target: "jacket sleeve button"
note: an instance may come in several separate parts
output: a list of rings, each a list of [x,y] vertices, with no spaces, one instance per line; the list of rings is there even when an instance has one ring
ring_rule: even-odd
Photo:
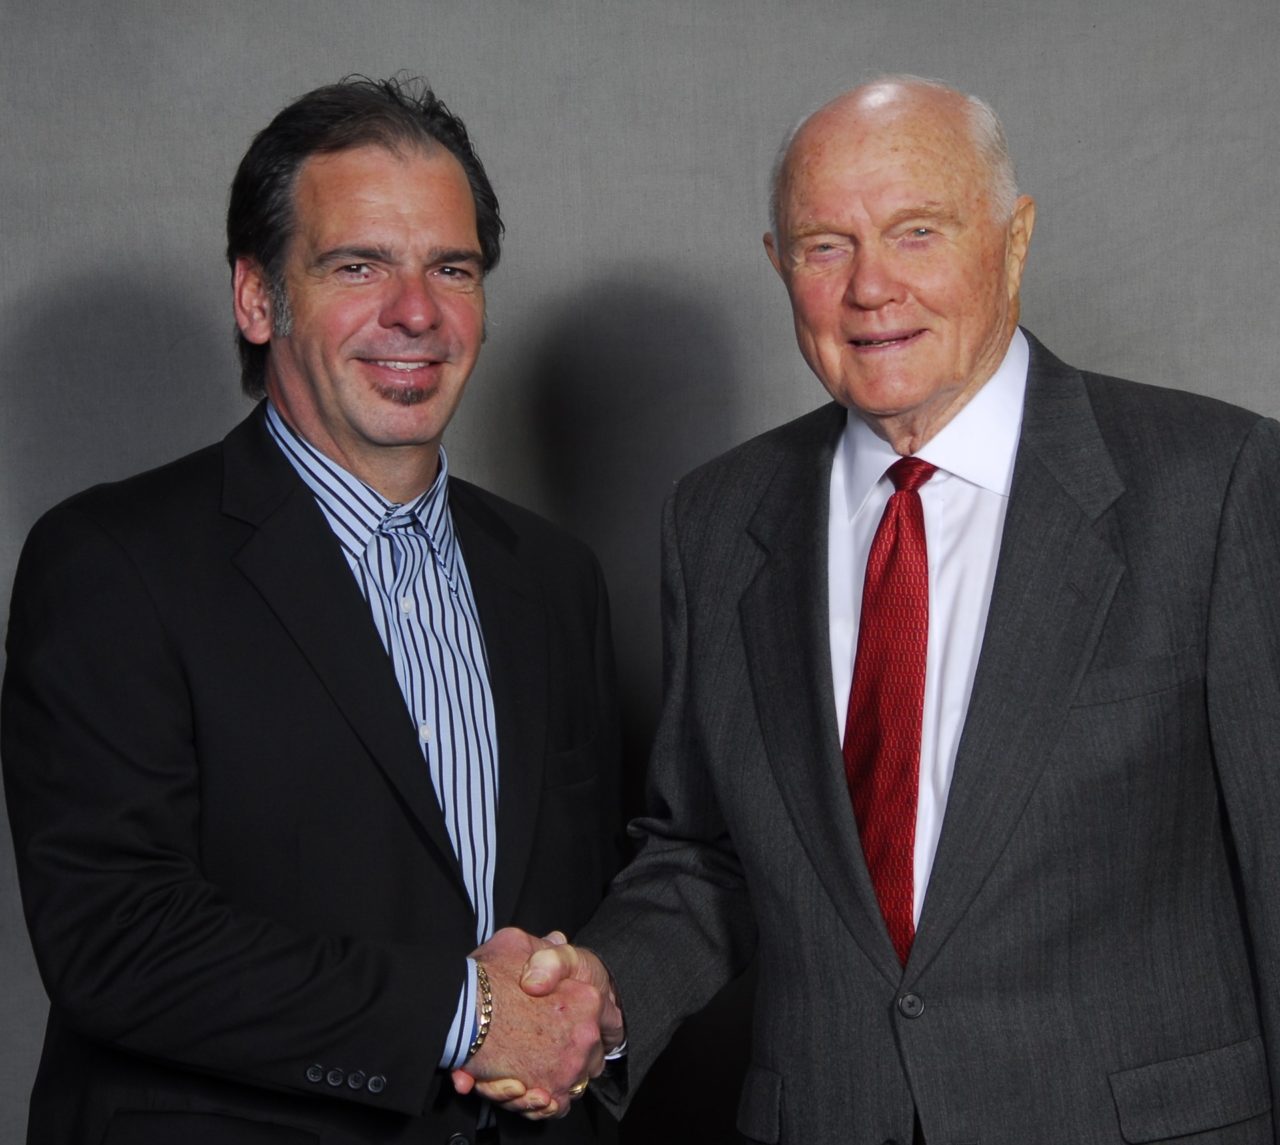
[[[370,1093],[377,1094],[381,1093],[385,1089],[387,1082],[385,1076],[376,1074],[369,1077],[365,1087]]]
[[[324,1070],[322,1066],[318,1064],[312,1064],[307,1069],[305,1075],[308,1082],[314,1083],[318,1083],[322,1081],[324,1077]]]
[[[345,1080],[345,1075],[342,1070],[334,1068],[328,1071],[325,1079],[330,1086],[335,1087],[341,1086]]]
[[[357,1070],[347,1075],[347,1085],[352,1089],[357,1090],[363,1088],[366,1082],[366,1076],[363,1071]]]
[[[471,1145],[470,1139],[464,1133],[453,1133],[448,1139],[447,1145]]]

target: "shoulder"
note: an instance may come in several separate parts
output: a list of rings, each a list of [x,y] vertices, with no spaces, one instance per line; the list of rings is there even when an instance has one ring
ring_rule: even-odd
[[[1136,441],[1153,438],[1182,443],[1209,451],[1236,446],[1269,419],[1258,413],[1207,395],[1090,372],[1082,371],[1081,376],[1103,432],[1116,439]]]
[[[1254,412],[1205,395],[1097,374],[1085,374],[1085,382],[1100,429],[1117,470],[1129,488],[1147,487],[1174,503],[1207,497],[1214,502],[1224,495],[1241,457],[1260,446],[1265,453],[1268,439],[1273,462],[1280,466],[1280,451],[1275,436],[1276,423]]]
[[[755,437],[694,469],[678,482],[674,498],[679,512],[696,511],[701,508],[714,508],[718,513],[732,515],[739,511],[751,511],[767,488],[783,474],[788,480],[813,481],[819,486],[828,479],[833,453],[846,421],[846,410],[832,402]]]
[[[1163,441],[1167,448],[1175,447],[1210,453],[1236,447],[1268,419],[1260,414],[1213,397],[1180,388],[1131,380],[1076,368],[1059,360],[1028,334],[1032,350],[1028,397],[1028,406],[1043,394],[1054,395],[1081,386],[1104,437],[1119,446],[1138,446],[1150,441]]]
[[[1086,409],[1122,482],[1129,488],[1148,487],[1168,497],[1212,495],[1224,488],[1241,456],[1269,453],[1280,464],[1277,422],[1258,413],[1206,395],[1173,387],[1134,381],[1065,365],[1032,339],[1032,361],[1023,434],[1040,438],[1058,433],[1054,423],[1062,424],[1074,410]]]
[[[267,469],[259,458],[240,465],[239,482],[260,492],[286,487],[289,475],[282,457],[272,469],[269,450],[261,448],[265,433],[254,414],[230,431],[224,440],[144,472],[87,488],[47,510],[32,528],[23,551],[26,561],[106,546],[129,552],[142,562],[162,554],[175,559],[201,560],[209,546],[221,544],[227,530],[242,538],[244,525],[223,512],[230,470],[229,454],[244,455],[246,445],[267,457]]]
[[[451,476],[449,482],[450,509],[468,565],[491,558],[516,560],[532,574],[549,582],[571,582],[576,586],[601,579],[596,556],[589,546],[566,530],[534,512],[470,482]]]
[[[113,538],[122,544],[148,536],[173,539],[188,529],[193,519],[216,507],[221,483],[220,446],[210,446],[196,453],[126,479],[95,485],[70,497],[46,511],[31,529],[26,548],[32,552],[86,543],[90,537]]]

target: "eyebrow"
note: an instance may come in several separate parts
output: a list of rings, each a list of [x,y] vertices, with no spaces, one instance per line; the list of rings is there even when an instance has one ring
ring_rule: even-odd
[[[927,202],[902,208],[892,213],[885,222],[883,229],[887,230],[913,220],[945,222],[958,224],[963,220],[957,212],[938,203]],[[818,235],[843,233],[839,225],[819,222],[799,227],[789,232],[789,237],[793,239],[809,238]]]
[[[956,223],[961,222],[961,216],[955,211],[938,204],[923,204],[905,208],[893,213],[888,220],[889,227],[917,219]]]
[[[378,246],[343,245],[320,252],[313,261],[314,267],[327,266],[347,262],[371,262],[394,263],[398,259],[390,248]],[[482,266],[483,260],[480,252],[472,248],[434,248],[427,253],[426,264],[433,265],[452,263],[469,263]]]

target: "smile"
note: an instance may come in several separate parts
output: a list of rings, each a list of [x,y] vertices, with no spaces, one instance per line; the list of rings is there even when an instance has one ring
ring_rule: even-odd
[[[411,360],[413,361],[370,359],[371,365],[403,372],[410,372],[427,368],[437,363],[427,360]]]
[[[897,334],[890,334],[881,338],[856,338],[850,339],[850,344],[859,349],[875,349],[903,345],[914,341],[924,333],[921,329]]]

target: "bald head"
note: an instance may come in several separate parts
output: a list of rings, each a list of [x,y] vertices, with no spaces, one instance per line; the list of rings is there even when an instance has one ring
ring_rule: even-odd
[[[991,204],[996,220],[1003,222],[1010,217],[1018,197],[1016,176],[1003,127],[993,108],[983,100],[937,81],[910,75],[884,75],[841,94],[795,125],[781,144],[772,170],[770,188],[770,227],[777,239],[782,202],[795,155],[802,155],[807,142],[818,132],[860,122],[881,122],[887,126],[909,115],[932,117],[939,125],[948,124],[962,146],[970,150],[980,165],[988,181]]]

